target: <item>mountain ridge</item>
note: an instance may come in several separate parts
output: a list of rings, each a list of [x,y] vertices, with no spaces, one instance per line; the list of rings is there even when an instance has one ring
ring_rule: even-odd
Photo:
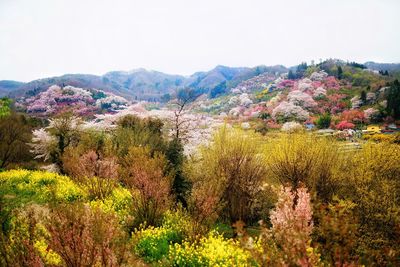
[[[206,93],[212,96],[222,93],[229,89],[233,88],[241,82],[264,73],[268,73],[274,75],[279,75],[287,72],[291,69],[297,67],[286,67],[283,65],[277,65],[271,66],[261,65],[253,67],[231,67],[222,65],[218,65],[209,71],[204,71],[196,72],[191,75],[187,76],[176,74],[170,74],[154,70],[149,70],[142,68],[135,69],[128,71],[110,71],[102,75],[86,74],[66,74],[59,76],[37,79],[26,83],[9,80],[0,80],[0,97],[7,96],[14,98],[27,97],[35,95],[45,90],[52,85],[64,86],[69,85],[88,89],[95,88],[131,99],[157,101],[164,95],[173,93],[177,90],[186,87],[190,87],[196,90],[200,93]],[[400,64],[396,63],[378,63],[369,61],[363,64],[371,70],[379,70],[400,71]]]

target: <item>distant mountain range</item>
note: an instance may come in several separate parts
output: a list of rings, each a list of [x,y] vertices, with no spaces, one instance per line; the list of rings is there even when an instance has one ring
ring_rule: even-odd
[[[231,88],[242,81],[253,77],[263,73],[268,72],[278,75],[288,71],[284,66],[258,66],[253,68],[217,66],[216,68],[206,72],[197,72],[190,76],[172,75],[156,71],[151,71],[143,69],[139,69],[127,72],[125,71],[115,71],[109,72],[101,76],[85,74],[67,74],[63,76],[39,79],[26,83],[11,81],[0,81],[0,96],[9,96],[15,98],[26,96],[33,96],[45,90],[52,85],[66,86],[69,85],[82,88],[96,88],[122,96],[128,99],[153,100],[157,100],[165,94],[171,94],[181,88],[190,87],[203,93],[208,93],[217,86],[223,83],[226,88]]]
[[[101,76],[86,74],[68,74],[61,76],[40,79],[25,83],[14,81],[0,81],[0,96],[9,96],[13,98],[36,95],[45,90],[52,85],[66,86],[69,85],[82,88],[96,88],[122,96],[128,99],[151,100],[158,100],[164,95],[173,93],[180,88],[189,87],[194,89],[199,92],[214,95],[213,90],[227,90],[236,86],[241,82],[264,73],[268,73],[276,76],[289,71],[286,67],[281,65],[271,66],[266,66],[262,65],[251,68],[245,67],[236,67],[218,66],[211,70],[206,72],[197,72],[189,76],[173,75],[160,72],[141,69],[130,71],[115,71],[109,72]],[[390,64],[382,63],[368,62],[364,64],[369,68],[375,70],[400,71],[400,64]]]

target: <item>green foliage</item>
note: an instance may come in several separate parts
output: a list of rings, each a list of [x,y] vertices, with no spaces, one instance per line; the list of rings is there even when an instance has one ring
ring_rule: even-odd
[[[0,119],[9,115],[10,113],[10,106],[12,102],[9,98],[1,98],[0,101]]]
[[[135,252],[147,262],[149,263],[152,262],[159,261],[167,255],[168,255],[170,243],[174,243],[180,241],[180,235],[175,231],[167,228],[161,227],[155,228],[151,226],[150,227],[142,230],[136,231],[134,234],[138,240],[135,246]]]
[[[184,147],[179,139],[173,138],[168,144],[165,155],[169,162],[171,166],[171,173],[174,177],[173,176],[172,190],[175,196],[177,202],[181,203],[185,207],[187,207],[187,199],[191,186],[190,182],[188,181],[183,172],[183,164],[185,159],[183,153]]]
[[[331,115],[328,113],[324,113],[317,118],[316,123],[317,127],[320,129],[324,129],[329,128],[332,120]]]
[[[340,81],[343,77],[343,71],[341,66],[338,66],[337,71],[337,77]]]
[[[166,144],[162,136],[162,131],[163,123],[159,119],[155,119],[149,118],[143,120],[135,116],[131,115],[127,115],[120,119],[118,123],[118,127],[114,134],[113,140],[114,146],[118,156],[123,156],[127,154],[130,147],[137,146],[146,146],[151,149],[152,153],[156,151],[165,152]]]
[[[364,103],[362,104],[366,104],[367,100],[367,96],[365,91],[363,90],[361,91],[360,100]]]
[[[261,185],[265,182],[266,176],[266,171],[264,158],[261,152],[262,147],[260,141],[261,135],[254,133],[223,127],[220,131],[215,134],[211,145],[202,147],[200,150],[199,158],[194,158],[188,171],[188,176],[192,178],[193,185],[192,204],[198,210],[204,210],[197,215],[201,215],[205,210],[215,211],[222,207],[224,215],[233,223],[239,220],[250,222],[254,217],[257,212],[257,207],[262,195]],[[206,217],[211,217],[210,213]]]
[[[18,207],[31,202],[42,204],[47,203],[53,200],[70,202],[85,198],[86,194],[83,189],[76,185],[67,177],[52,173],[41,171],[13,170],[0,173],[0,188],[2,196],[8,196],[2,201],[5,201],[7,207]]]
[[[165,213],[161,227],[153,227],[143,228],[139,230],[135,230],[133,240],[136,253],[143,258],[147,263],[159,261],[166,257],[170,250],[170,245],[176,243],[181,243],[185,237],[190,237],[192,224],[191,219],[185,211],[179,209],[174,212],[168,211]]]
[[[289,70],[288,75],[288,79],[292,80],[296,79],[296,77],[292,70]]]
[[[400,82],[397,80],[395,80],[389,89],[387,96],[387,109],[386,109],[389,115],[391,116],[395,119],[400,119]]]
[[[15,163],[24,164],[28,163],[32,160],[32,156],[29,152],[30,148],[27,143],[31,141],[31,134],[32,124],[28,118],[23,115],[18,115],[14,113],[6,117],[0,118],[0,169],[5,168]]]

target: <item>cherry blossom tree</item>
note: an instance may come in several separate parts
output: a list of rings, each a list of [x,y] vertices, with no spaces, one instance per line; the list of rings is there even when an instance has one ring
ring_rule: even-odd
[[[289,187],[281,187],[278,193],[278,201],[275,209],[271,211],[270,216],[272,227],[272,232],[276,242],[283,252],[285,265],[310,266],[314,266],[318,261],[318,256],[312,253],[312,248],[310,247],[311,239],[311,234],[313,229],[311,201],[310,195],[305,187],[301,187],[294,191]]]
[[[352,129],[356,126],[352,123],[347,121],[343,121],[339,122],[336,126],[336,128],[339,130]]]
[[[282,101],[277,107],[273,109],[272,113],[272,117],[276,120],[281,121],[286,121],[293,120],[304,121],[308,119],[309,117],[309,113],[301,107],[297,106],[290,102],[284,101]]]
[[[281,131],[288,132],[290,132],[289,133],[303,130],[304,128],[301,124],[297,122],[291,121],[292,122],[287,122],[282,125]]]
[[[310,95],[299,90],[294,90],[289,93],[287,99],[288,97],[288,101],[295,105],[303,107],[309,109],[315,107],[317,104],[314,100]]]

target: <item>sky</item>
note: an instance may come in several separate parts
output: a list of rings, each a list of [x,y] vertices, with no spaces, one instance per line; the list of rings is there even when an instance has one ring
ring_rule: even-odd
[[[101,75],[112,70],[128,70],[143,68],[174,74],[189,75],[197,71],[206,71],[218,65],[237,66],[275,65],[280,64],[292,66],[304,61],[338,58],[351,61],[400,62],[400,0],[244,0],[240,1],[230,0],[85,0],[0,0],[0,80],[12,80],[25,81],[71,73],[84,73]]]

